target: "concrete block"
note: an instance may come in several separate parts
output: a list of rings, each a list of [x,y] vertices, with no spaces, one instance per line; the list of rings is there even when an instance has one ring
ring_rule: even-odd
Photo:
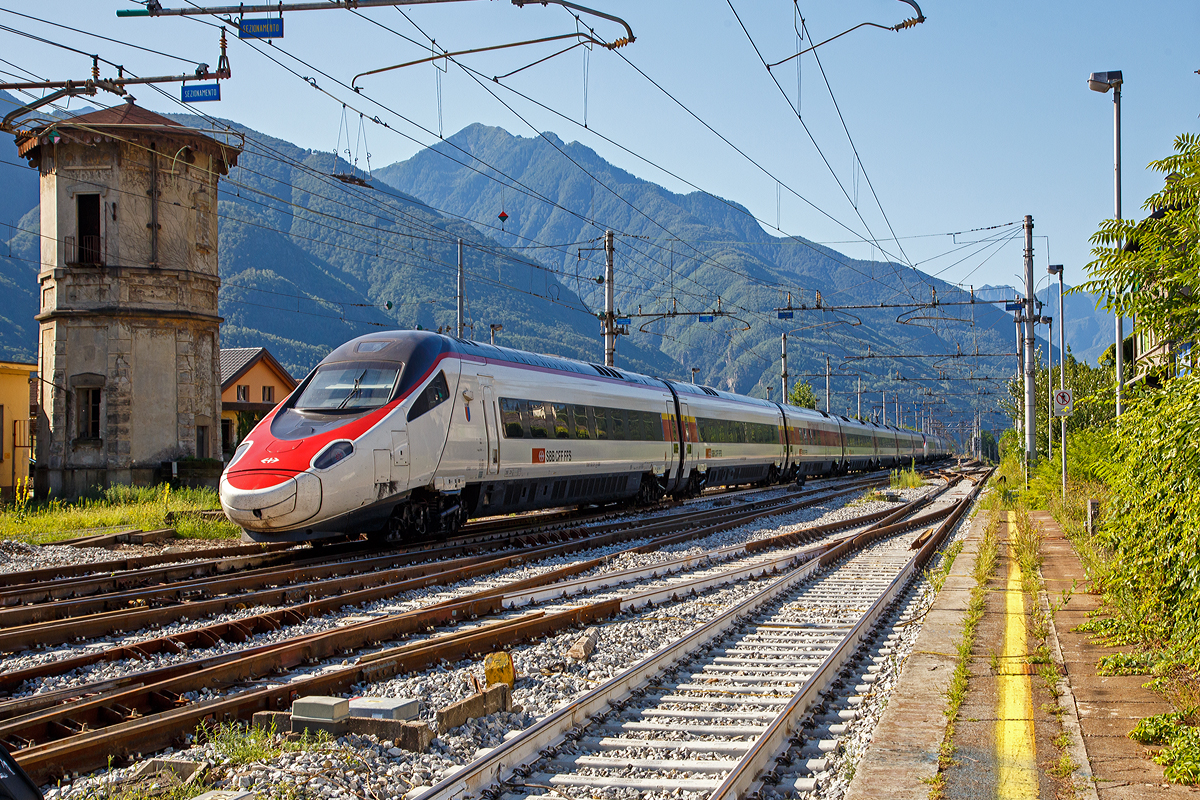
[[[347,732],[362,735],[371,735],[381,740],[393,740],[400,749],[416,752],[423,752],[434,737],[436,732],[424,721],[414,721],[361,717],[351,717],[345,721]]]
[[[578,661],[586,661],[594,651],[598,642],[599,634],[598,629],[594,627],[590,627],[584,631],[583,635],[576,641],[567,653],[567,656]]]
[[[154,778],[164,772],[173,773],[179,782],[189,784],[193,783],[203,775],[205,764],[187,759],[153,758],[142,763],[130,778],[133,783]]]
[[[485,696],[481,694],[476,694],[436,712],[437,729],[439,734],[445,733],[464,724],[467,720],[485,715]]]
[[[308,733],[313,736],[321,732],[325,732],[334,737],[344,735],[348,730],[348,717],[336,722],[328,720],[316,719],[302,717],[292,714],[290,722],[290,732],[297,734]]]
[[[284,711],[263,711],[252,714],[252,727],[269,731],[273,730],[279,733],[285,733],[291,731],[291,713]]]
[[[419,715],[418,701],[414,699],[401,698],[358,697],[349,700],[349,712],[352,717],[365,717],[392,720],[410,720],[417,719]]]
[[[484,693],[485,706],[484,714],[488,715],[503,711],[510,711],[512,707],[512,695],[510,686],[505,683],[496,683],[489,686]]]
[[[306,696],[295,700],[292,707],[292,714],[303,718],[336,722],[350,716],[349,701],[343,698],[319,696]]]

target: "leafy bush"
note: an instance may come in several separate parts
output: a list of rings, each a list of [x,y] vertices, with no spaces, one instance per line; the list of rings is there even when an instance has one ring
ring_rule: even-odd
[[[1166,383],[1161,389],[1147,390],[1133,400],[1109,438],[1111,461],[1095,466],[1111,490],[1107,513],[1097,541],[1114,555],[1107,580],[1107,598],[1128,624],[1137,625],[1139,638],[1151,647],[1166,646],[1193,669],[1200,665],[1200,539],[1195,534],[1200,525],[1200,450],[1195,444],[1200,438],[1200,376],[1181,376]]]

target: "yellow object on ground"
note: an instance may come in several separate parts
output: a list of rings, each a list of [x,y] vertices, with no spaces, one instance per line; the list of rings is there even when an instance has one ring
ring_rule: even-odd
[[[1001,670],[998,679],[996,737],[997,759],[997,794],[1000,800],[1022,800],[1038,797],[1038,779],[1036,767],[1031,681],[1026,669],[1027,657],[1024,598],[1022,588],[1020,567],[1010,548],[1009,571],[1005,592],[1006,620]],[[1016,527],[1015,515],[1009,511],[1008,519],[1009,539],[1011,543]]]
[[[511,656],[505,652],[495,652],[486,656],[484,661],[485,679],[486,685],[490,686],[495,683],[505,683],[511,688],[515,687],[515,672]]]

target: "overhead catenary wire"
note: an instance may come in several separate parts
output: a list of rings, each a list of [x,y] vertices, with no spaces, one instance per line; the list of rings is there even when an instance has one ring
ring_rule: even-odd
[[[870,236],[870,243],[879,248],[882,253],[886,251],[853,201],[808,126],[777,79],[768,67],[768,63],[733,5],[731,0],[727,0],[727,4],[737,20],[746,37],[775,85],[791,109],[839,188],[854,209],[856,215]],[[912,298],[912,294],[898,272],[893,270],[901,284],[902,290]],[[908,256],[904,256],[906,262]]]

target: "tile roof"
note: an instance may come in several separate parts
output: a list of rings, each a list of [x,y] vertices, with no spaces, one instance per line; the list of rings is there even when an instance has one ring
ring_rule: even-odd
[[[251,348],[221,348],[220,353],[220,370],[222,389],[227,388],[226,384],[237,376],[262,354],[267,351],[262,347],[253,347]]]
[[[117,104],[111,107],[64,119],[60,124],[85,124],[91,127],[110,125],[127,125],[177,127],[183,127],[180,123],[129,102]]]

